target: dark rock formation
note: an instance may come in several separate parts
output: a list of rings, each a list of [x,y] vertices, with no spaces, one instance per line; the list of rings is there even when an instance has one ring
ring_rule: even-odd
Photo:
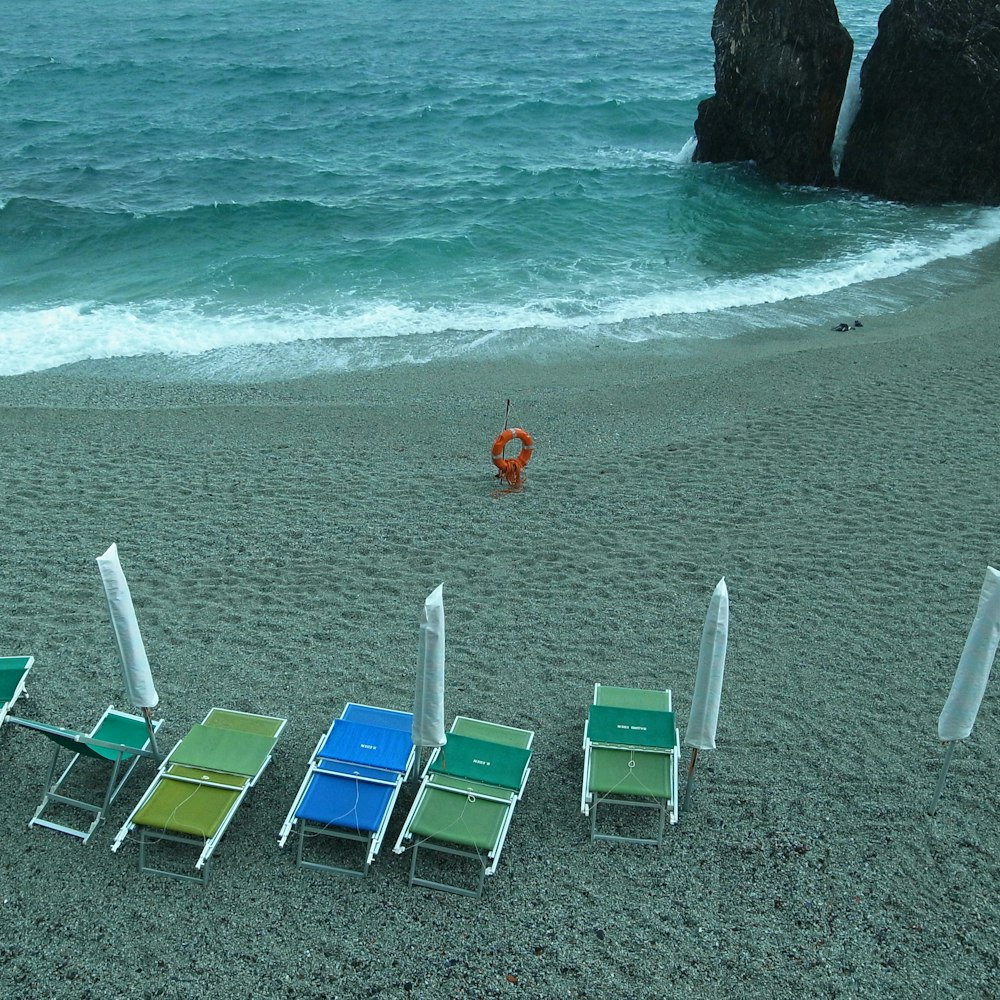
[[[717,0],[711,32],[715,47],[716,95],[701,103],[695,127],[697,142],[694,160],[708,162],[754,160],[762,173],[778,182],[828,184],[835,182],[830,153],[853,51],[853,41],[839,20],[834,0]]]
[[[1000,205],[1000,5],[994,0],[893,0],[880,16],[878,37],[862,68],[860,106],[847,138],[840,171],[841,183],[854,189],[902,201],[968,201]]]

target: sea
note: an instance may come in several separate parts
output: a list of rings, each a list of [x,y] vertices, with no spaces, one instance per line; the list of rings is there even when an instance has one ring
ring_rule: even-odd
[[[822,335],[835,321],[875,317],[977,280],[981,252],[1000,241],[1000,210],[967,205],[907,206],[843,191],[776,185],[761,178],[750,164],[692,163],[697,105],[714,92],[713,0],[295,0],[51,0],[9,7],[0,45],[0,376],[113,361],[141,377],[241,381],[530,352],[540,357],[576,355],[598,342],[693,344],[779,325]],[[839,13],[856,44],[842,127],[856,106],[860,64],[874,40],[884,0],[839,0]]]

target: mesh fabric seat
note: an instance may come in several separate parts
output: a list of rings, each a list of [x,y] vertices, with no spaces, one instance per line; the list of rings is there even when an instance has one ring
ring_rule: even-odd
[[[411,852],[410,884],[480,897],[487,877],[495,873],[517,804],[522,796],[530,771],[531,746],[535,734],[526,730],[458,716],[453,723],[444,746],[436,749],[429,760],[416,796],[394,849],[395,853]],[[472,887],[417,874],[421,850],[477,862],[477,876]]]
[[[270,762],[273,750],[286,723],[284,719],[223,709],[212,709],[202,723],[194,726],[163,762],[155,779],[116,836],[111,850],[117,851],[130,833],[136,832],[139,842],[139,866],[141,870],[161,874],[184,881],[208,882],[213,854],[247,794],[255,785]],[[174,868],[155,867],[147,862],[149,849],[160,842],[190,844],[200,848],[193,875]]]
[[[303,867],[359,876],[366,873],[380,848],[402,785],[413,769],[415,753],[411,737],[412,713],[350,703],[318,742],[305,775],[279,834],[279,846],[284,846],[293,830],[299,832],[296,863]],[[361,867],[305,859],[306,840],[319,837],[358,842],[364,845],[364,860]]]

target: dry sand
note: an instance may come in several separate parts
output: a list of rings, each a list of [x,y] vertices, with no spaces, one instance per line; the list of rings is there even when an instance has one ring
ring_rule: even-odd
[[[998,729],[995,679],[970,740],[959,749],[937,818],[924,815],[942,759],[935,726],[969,627],[986,565],[998,562],[1000,442],[997,421],[1000,286],[987,285],[843,334],[772,331],[688,354],[642,346],[607,346],[576,362],[456,362],[254,386],[145,385],[66,370],[0,382],[3,652],[37,657],[23,716],[85,728],[124,693],[94,557],[117,541],[160,691],[168,746],[215,705],[288,717],[275,759],[224,838],[208,889],[138,873],[135,844],[111,854],[111,838],[152,775],[144,763],[90,845],[27,826],[50,753],[45,740],[11,725],[0,731],[0,997],[242,997],[957,998],[998,997]],[[299,871],[276,835],[317,738],[348,700],[410,708],[420,603],[443,580],[448,626],[448,715],[469,714],[536,730],[533,772],[498,870],[479,901],[407,888],[407,861],[389,850],[410,797],[404,793],[385,848],[365,881]],[[662,849],[590,843],[579,807],[582,725],[593,682],[672,688],[683,733],[707,600],[725,575],[733,614],[717,751],[699,759],[697,794]],[[538,443],[524,492],[497,497],[488,454],[507,400]]]

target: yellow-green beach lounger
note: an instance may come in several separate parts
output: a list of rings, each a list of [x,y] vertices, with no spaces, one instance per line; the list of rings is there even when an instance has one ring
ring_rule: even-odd
[[[111,849],[116,852],[131,832],[136,832],[139,840],[139,866],[142,871],[154,872],[184,881],[207,882],[213,853],[247,794],[256,783],[271,760],[272,752],[287,720],[263,715],[213,708],[201,724],[195,725],[166,758],[153,782],[116,836]],[[193,875],[147,864],[148,849],[162,841],[194,845],[200,848]]]
[[[671,707],[671,691],[618,687],[596,684],[584,734],[584,762],[581,811],[591,819],[591,839],[662,845],[666,821],[676,824],[678,817],[678,764],[680,749],[679,734]],[[616,833],[598,829],[598,809],[607,806],[656,810],[658,822],[656,836]]]
[[[156,757],[147,721],[142,717],[117,711],[110,705],[90,733],[85,733],[10,716],[8,721],[43,735],[53,743],[53,753],[44,788],[43,798],[28,825],[42,827],[75,836],[87,843],[105,818],[107,811],[142,757]],[[70,826],[64,818],[68,812],[81,811],[94,816],[89,826],[81,828]],[[59,772],[62,751],[68,751],[71,755],[65,767]],[[160,727],[161,719],[152,723],[154,732]],[[85,791],[90,793],[86,799],[81,797]]]
[[[528,778],[534,734],[530,731],[459,716],[454,720],[445,745],[435,750],[425,768],[419,788],[393,852],[411,851],[410,884],[477,897],[482,893],[486,877],[495,873],[517,803],[521,798]],[[478,877],[472,888],[418,874],[419,855],[422,850],[476,861]]]

